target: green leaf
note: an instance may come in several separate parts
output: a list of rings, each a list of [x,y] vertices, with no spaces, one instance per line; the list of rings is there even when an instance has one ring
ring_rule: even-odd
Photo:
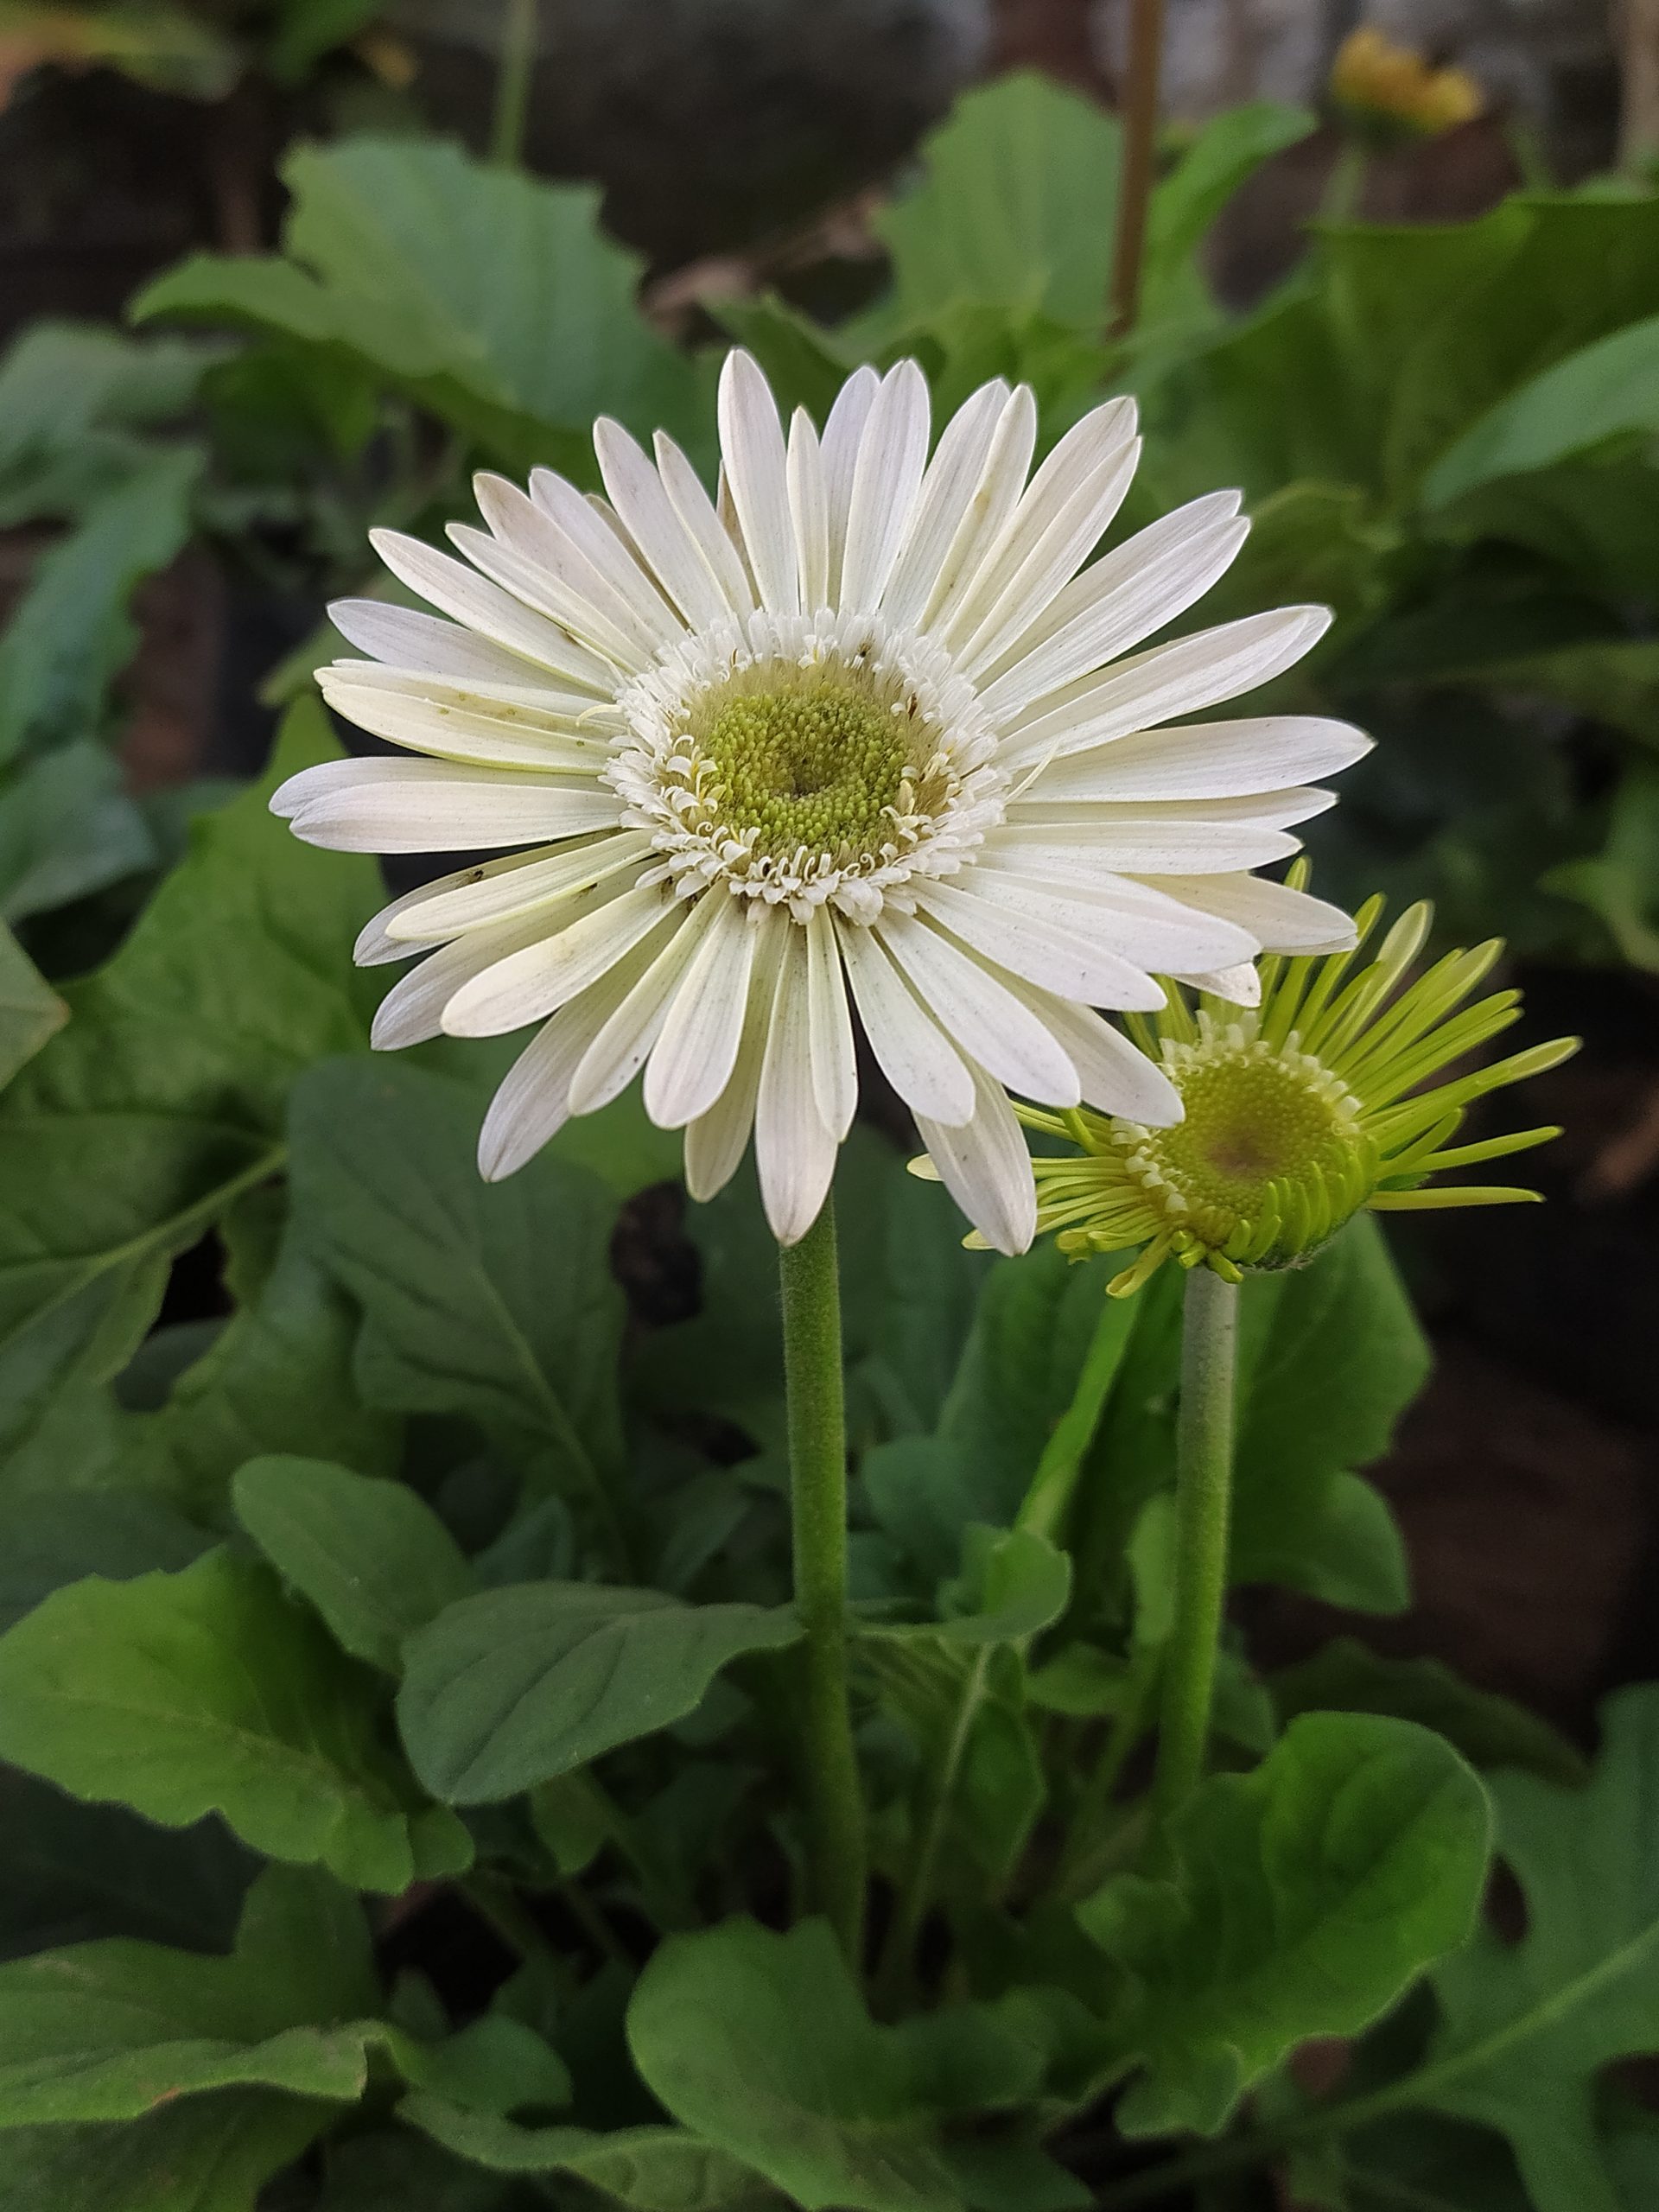
[[[31,1058],[68,1019],[68,1008],[35,969],[5,925],[0,923],[0,1088]]]
[[[1614,792],[1605,844],[1600,855],[1559,865],[1544,878],[1544,888],[1584,906],[1599,919],[1620,957],[1646,973],[1659,973],[1659,900],[1654,893],[1659,882],[1659,766],[1640,761],[1629,768]]]
[[[1090,103],[1035,73],[1020,72],[963,95],[949,119],[924,143],[921,182],[878,216],[874,226],[893,257],[894,297],[877,314],[902,330],[925,323],[961,301],[1046,314],[1059,321],[1091,328],[1104,320],[1120,156],[1117,123]]]
[[[0,640],[0,761],[100,733],[105,718],[105,692],[137,645],[137,632],[126,610],[137,583],[175,558],[190,535],[192,495],[204,463],[194,447],[167,447],[148,456],[131,475],[92,503],[70,533],[42,554]]]
[[[1549,467],[1616,435],[1659,431],[1659,315],[1630,325],[1573,353],[1509,394],[1443,454],[1425,479],[1422,494],[1427,507],[1438,510],[1493,479]]]
[[[1306,137],[1316,127],[1316,118],[1305,109],[1257,100],[1231,108],[1204,124],[1168,175],[1154,184],[1148,209],[1137,350],[1143,349],[1148,331],[1158,342],[1160,324],[1202,320],[1214,315],[1208,286],[1194,259],[1210,227],[1240,187],[1271,156]]]
[[[85,735],[16,766],[0,778],[0,914],[16,922],[94,893],[156,866],[157,850],[143,814],[125,791],[120,762],[95,739]]]
[[[527,2127],[490,2115],[466,2110],[429,2094],[415,2092],[399,2107],[399,2118],[461,2157],[498,2173],[568,2176],[636,2212],[728,2212],[778,2202],[760,2177],[734,2157],[682,2130],[665,2126],[643,2126],[602,2133],[572,2126]]]
[[[60,1382],[102,1382],[124,1365],[158,1306],[168,1263],[232,1204],[283,1163],[285,1096],[297,1070],[321,1054],[363,1046],[368,1004],[349,966],[353,938],[381,895],[373,861],[311,851],[267,812],[272,781],[334,749],[320,709],[311,705],[289,715],[270,778],[221,814],[194,824],[190,855],[162,886],[118,952],[96,976],[64,991],[73,1019],[0,1094],[0,1179],[10,1198],[0,1238],[0,1441],[15,1448],[24,1427],[42,1419]],[[85,1480],[66,1453],[58,1479]]]
[[[283,239],[287,257],[194,256],[149,286],[132,309],[138,320],[165,315],[251,328],[346,352],[516,467],[547,459],[592,476],[585,432],[597,414],[613,413],[642,433],[660,423],[678,430],[698,413],[699,373],[652,329],[634,302],[639,263],[599,231],[597,187],[546,184],[505,167],[475,162],[454,145],[412,137],[361,137],[325,147],[302,146],[287,156],[282,174],[293,201]]]
[[[452,1605],[405,1646],[406,1676],[397,1700],[399,1724],[416,1771],[433,1794],[452,1803],[498,1801],[575,1769],[617,1745],[660,1730],[693,1711],[720,1670],[737,1656],[792,1644],[802,1631],[792,1610],[739,1604],[689,1606],[658,1591],[546,1581],[479,1593]]]
[[[0,1755],[85,1797],[118,1800],[163,1825],[180,1827],[216,1810],[246,1843],[274,1858],[324,1864],[352,1886],[400,1893],[415,1878],[454,1872],[468,1864],[471,1843],[457,1821],[442,1808],[423,1805],[393,1753],[384,1747],[375,1679],[341,1661],[320,1626],[283,1596],[269,1568],[221,1549],[175,1573],[155,1573],[118,1584],[92,1579],[57,1592],[0,1639]]]
[[[741,1918],[664,1942],[644,1969],[628,2012],[629,2045],[645,2082],[680,2124],[753,2167],[810,2212],[836,2206],[871,2212],[955,2212],[962,2203],[989,2209],[1009,2202],[1016,2179],[988,2161],[978,2171],[966,2127],[996,2113],[1016,2113],[1033,2096],[1042,2069],[1043,2050],[985,2006],[957,2006],[886,2028],[871,2020],[826,1923],[809,1920],[782,1936]],[[1014,2135],[1003,2147],[1019,2156],[1019,2180],[1052,2207],[1086,2202],[1085,2192]]]
[[[1349,1472],[1387,1452],[1397,1417],[1420,1389],[1428,1369],[1428,1350],[1381,1233],[1371,1217],[1361,1215],[1306,1268],[1251,1279],[1243,1299],[1232,1579],[1273,1580],[1342,1605],[1382,1611],[1402,1611],[1408,1601],[1402,1554],[1391,1517],[1376,1493]]]
[[[868,1624],[861,1631],[866,1639],[909,1641],[923,1638],[969,1649],[1001,1643],[1024,1642],[1054,1623],[1064,1611],[1071,1588],[1071,1561],[1046,1537],[1028,1529],[1001,1530],[975,1524],[963,1532],[963,1574],[943,1593],[948,1609],[944,1618],[915,1623]]]
[[[86,1944],[0,1967],[0,2127],[134,2119],[197,2092],[251,2085],[355,2105],[368,2086],[371,2054],[387,2062],[408,2082],[488,2110],[563,2101],[569,2078],[552,2050],[518,2022],[490,2016],[439,2044],[424,2043],[374,2013],[378,1997],[366,1926],[358,1901],[322,1877],[270,1868],[251,1890],[232,1954],[219,1958],[124,1940]]]
[[[0,508],[8,521],[26,518],[10,504],[16,493],[65,453],[83,450],[105,433],[175,421],[189,407],[213,351],[198,340],[136,339],[102,325],[39,321],[25,327],[0,360]],[[133,448],[120,448],[124,461]]]
[[[546,2199],[531,2184],[506,2180],[445,2152],[430,2138],[389,2126],[344,2136],[330,2145],[326,2152],[325,2179],[315,2212],[407,2212],[415,2205],[423,2212],[545,2212]],[[492,2129],[510,2126],[510,2122],[481,2122]]]
[[[275,1452],[342,1461],[368,1473],[385,1471],[396,1462],[401,1424],[361,1404],[351,1373],[359,1322],[357,1309],[285,1220],[282,1192],[264,1186],[237,1200],[219,1225],[227,1252],[226,1279],[238,1306],[207,1351],[178,1375],[162,1403],[130,1425],[129,1450],[151,1455],[169,1495],[202,1518],[223,1522],[232,1476],[250,1458]],[[257,1271],[245,1263],[245,1254],[274,1238],[274,1260]]]
[[[1282,1719],[1316,1710],[1392,1714],[1436,1731],[1478,1769],[1518,1768],[1559,1784],[1577,1785],[1588,1771],[1581,1754],[1550,1725],[1514,1701],[1465,1681],[1441,1662],[1429,1658],[1402,1660],[1385,1657],[1351,1638],[1338,1638],[1306,1660],[1273,1674],[1268,1686]]]
[[[363,1477],[321,1460],[273,1456],[252,1459],[238,1471],[232,1488],[237,1518],[289,1585],[309,1601],[343,1649],[393,1675],[400,1674],[402,1640],[475,1587],[468,1563],[448,1530],[425,1502],[404,1483]]]
[[[1224,2124],[1243,2093],[1310,2036],[1351,2034],[1381,2015],[1423,1967],[1465,1939],[1478,1908],[1487,1867],[1491,1822],[1483,1786],[1448,1745],[1414,1724],[1375,1716],[1310,1714],[1297,1719],[1254,1774],[1211,1779],[1174,1819],[1170,1840],[1176,1868],[1167,1878],[1117,1877],[1078,1910],[1080,1921],[1127,1980],[1106,2031],[1119,2064],[1143,2069],[1117,2107],[1118,2126],[1132,2137],[1187,2129],[1211,2134]]]
[[[508,1185],[485,1185],[475,1166],[479,1106],[461,1086],[404,1065],[358,1059],[318,1068],[296,1085],[291,1117],[294,1205],[306,1239],[364,1309],[354,1370],[366,1402],[392,1411],[468,1415],[528,1462],[539,1477],[582,1498],[609,1525],[623,1458],[615,1373],[625,1308],[607,1262],[616,1205],[594,1176],[544,1152]]]
[[[1624,2212],[1596,2125],[1596,2089],[1602,2070],[1623,2057],[1659,2052],[1659,1864],[1653,1849],[1652,1802],[1659,1781],[1659,1690],[1649,1685],[1619,1693],[1603,1707],[1603,1748],[1589,1787],[1572,1791],[1519,1772],[1495,1778],[1499,1852],[1518,1878],[1528,1907],[1524,1934],[1512,1942],[1484,1926],[1464,1951],[1441,1963],[1433,1976],[1444,2017],[1408,2101],[1497,2129],[1509,2139],[1536,2212]]]
[[[1659,641],[1643,638],[1600,640],[1562,646],[1548,652],[1524,655],[1481,671],[1484,681],[1497,687],[1535,693],[1659,750]]]
[[[94,1575],[111,1581],[126,1580],[155,1571],[181,1570],[210,1548],[213,1539],[162,1501],[142,1495],[71,1491],[62,1496],[29,1495],[0,1505],[0,1631],[9,1629],[56,1589]]]
[[[263,2088],[192,2096],[114,2124],[72,2124],[9,2129],[4,2135],[0,2212],[254,2212],[266,2183],[302,2152],[334,2115],[335,2106]]]

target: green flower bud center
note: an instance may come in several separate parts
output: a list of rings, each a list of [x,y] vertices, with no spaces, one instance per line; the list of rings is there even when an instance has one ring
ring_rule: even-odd
[[[788,857],[798,852],[872,855],[892,839],[895,813],[908,810],[910,718],[903,709],[830,680],[811,677],[797,686],[728,696],[696,737],[715,774],[707,796],[736,836],[755,830],[755,850]]]
[[[1243,1052],[1196,1058],[1171,1071],[1182,1099],[1186,1118],[1171,1129],[1158,1131],[1146,1148],[1166,1180],[1194,1211],[1212,1209],[1239,1220],[1249,1220],[1259,1212],[1273,1185],[1325,1177],[1338,1183],[1352,1166],[1361,1141],[1340,1090],[1274,1054]]]

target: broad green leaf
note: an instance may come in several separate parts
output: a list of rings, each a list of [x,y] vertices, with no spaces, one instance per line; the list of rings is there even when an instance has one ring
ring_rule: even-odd
[[[417,2205],[420,2212],[545,2212],[546,2198],[531,2183],[508,2180],[445,2152],[429,2138],[390,2126],[343,2136],[329,2145],[325,2153],[324,2178],[315,2212],[409,2212]],[[509,2124],[499,2121],[487,2124],[497,2128]]]
[[[1206,232],[1236,192],[1262,163],[1313,130],[1316,118],[1305,109],[1257,100],[1233,107],[1204,124],[1168,174],[1153,188],[1148,210],[1136,353],[1143,358],[1148,334],[1154,345],[1166,341],[1159,326],[1199,324],[1217,315],[1195,257]]]
[[[554,2053],[525,2027],[492,2017],[442,2042],[426,2044],[375,2014],[378,1997],[366,1926],[358,1901],[324,1878],[271,1868],[252,1887],[232,1955],[218,1957],[123,1940],[86,1944],[0,1967],[0,2127],[136,2119],[175,2099],[226,2088],[263,2087],[354,2105],[367,2088],[372,2054],[412,2084],[492,2110],[564,2101],[569,2079]]]
[[[1478,1905],[1487,1867],[1491,1820],[1483,1786],[1448,1745],[1414,1724],[1376,1716],[1310,1714],[1297,1719],[1254,1774],[1211,1778],[1176,1816],[1170,1836],[1175,1866],[1167,1877],[1118,1876],[1078,1910],[1080,1921],[1124,1978],[1106,2030],[1122,2069],[1140,2071],[1117,2108],[1118,2126],[1130,2136],[1221,2127],[1243,2093],[1308,2037],[1351,2034],[1379,2016],[1422,1969],[1465,1938]]]
[[[27,327],[0,360],[0,512],[6,512],[10,497],[62,452],[84,448],[101,433],[172,422],[189,407],[211,352],[196,340],[135,339],[118,330],[100,325],[40,321]]]
[[[0,1088],[46,1044],[68,1018],[68,1008],[37,971],[9,929],[0,923]]]
[[[183,2099],[117,2123],[66,2124],[9,2129],[0,2147],[0,2212],[254,2212],[266,2183],[303,2152],[338,2110],[329,2103],[265,2089],[234,2089]]]
[[[295,1213],[309,1248],[320,1255],[364,1310],[354,1370],[365,1402],[387,1410],[470,1416],[550,1481],[587,1504],[614,1547],[622,1450],[616,1373],[624,1302],[607,1266],[615,1202],[594,1175],[543,1152],[508,1185],[486,1185],[476,1169],[479,1103],[461,1086],[401,1063],[356,1059],[318,1068],[296,1086],[290,1121]]]
[[[9,1629],[55,1590],[92,1575],[118,1582],[155,1571],[175,1571],[188,1566],[210,1547],[213,1539],[159,1498],[111,1491],[70,1491],[63,1495],[29,1494],[0,1504],[0,1632]]]
[[[320,709],[307,706],[289,716],[270,778],[224,812],[193,826],[190,855],[162,886],[118,952],[96,976],[64,991],[73,1019],[0,1094],[0,1184],[8,1198],[0,1222],[0,1398],[6,1444],[43,1417],[60,1379],[101,1383],[124,1366],[155,1316],[169,1262],[233,1201],[282,1165],[286,1093],[297,1070],[319,1055],[362,1046],[369,1004],[349,965],[352,939],[380,895],[374,863],[306,849],[265,808],[271,781],[334,749]],[[63,1458],[59,1478],[84,1482],[73,1458]]]
[[[402,2101],[398,2116],[426,2136],[474,2164],[499,2174],[563,2176],[584,2183],[633,2212],[733,2212],[779,2201],[760,2175],[728,2153],[679,2128],[645,2126],[606,2133],[571,2126],[531,2127],[461,2107],[417,2090]]]
[[[156,866],[159,854],[143,815],[124,789],[120,763],[97,739],[83,735],[15,765],[0,778],[0,915],[15,923],[86,896]]]
[[[476,1586],[467,1561],[442,1522],[420,1497],[404,1483],[365,1477],[325,1461],[269,1455],[248,1461],[233,1478],[232,1497],[238,1519],[289,1586],[309,1600],[343,1649],[393,1675],[401,1673],[401,1642]]]
[[[1235,1580],[1272,1580],[1345,1605],[1400,1611],[1408,1600],[1398,1536],[1376,1493],[1354,1483],[1350,1470],[1381,1457],[1389,1447],[1395,1420],[1420,1389],[1428,1370],[1428,1350],[1381,1233],[1369,1217],[1357,1217],[1309,1268],[1251,1280],[1243,1299],[1232,1573]]]
[[[352,1886],[400,1893],[415,1878],[458,1872],[470,1859],[470,1841],[451,1813],[422,1802],[394,1754],[383,1745],[378,1684],[341,1658],[310,1615],[284,1598],[270,1568],[221,1549],[176,1573],[155,1573],[118,1584],[93,1579],[56,1592],[0,1640],[0,1755],[86,1798],[116,1800],[165,1825],[181,1827],[216,1810],[246,1843],[274,1858],[323,1864]]]
[[[1064,1611],[1070,1590],[1071,1567],[1068,1557],[1044,1536],[1027,1529],[1001,1530],[974,1524],[963,1532],[963,1573],[941,1593],[945,1608],[943,1618],[914,1623],[873,1624],[861,1632],[874,1641],[932,1639],[969,1649],[1001,1643],[1024,1642],[1053,1624]]]
[[[1467,1682],[1438,1659],[1389,1659],[1350,1637],[1336,1639],[1315,1656],[1270,1675],[1268,1685],[1280,1714],[1287,1720],[1304,1712],[1324,1710],[1392,1714],[1435,1730],[1478,1769],[1519,1768],[1555,1783],[1573,1785],[1584,1781],[1588,1770],[1580,1752],[1550,1725],[1509,1699]]]
[[[600,232],[596,187],[545,184],[511,168],[474,162],[455,146],[413,137],[360,138],[325,147],[301,146],[283,164],[293,205],[283,238],[287,257],[194,256],[149,286],[133,309],[140,320],[164,315],[250,328],[348,353],[514,467],[546,460],[592,474],[582,448],[593,418],[612,412],[644,434],[660,423],[679,431],[697,413],[698,373],[649,327],[635,302],[639,262]]]
[[[1617,951],[1632,966],[1648,973],[1659,973],[1659,766],[1643,761],[1630,766],[1614,791],[1605,848],[1599,855],[1561,864],[1545,877],[1545,888],[1588,908],[1604,925]]]
[[[958,2005],[886,2028],[871,2020],[826,1923],[806,1921],[783,1936],[740,1918],[695,1935],[669,1937],[645,1967],[628,2012],[628,2043],[644,2080],[677,2121],[760,2172],[810,2212],[849,2206],[867,2212],[954,2212],[963,2202],[991,2212],[1020,2190],[1020,2202],[1058,2207],[1087,2202],[1082,2189],[1013,2134],[1002,2145],[1018,2158],[1018,2177],[989,2160],[978,2168],[967,2129],[996,2113],[1015,2113],[1033,2097],[1043,2067],[1043,2050],[986,2007]]]
[[[267,1187],[249,1192],[232,1207],[218,1226],[227,1252],[226,1281],[238,1305],[207,1351],[177,1375],[162,1403],[129,1425],[126,1449],[144,1452],[168,1494],[201,1517],[223,1522],[231,1478],[245,1460],[261,1454],[281,1452],[343,1461],[366,1474],[382,1472],[396,1463],[400,1423],[360,1403],[351,1371],[359,1319],[355,1306],[284,1219],[281,1192]],[[242,1264],[243,1255],[269,1236],[276,1239],[271,1260],[256,1269]]]
[[[1442,1962],[1433,1976],[1443,2017],[1409,2101],[1498,2129],[1510,2141],[1536,2212],[1624,2212],[1598,2135],[1597,2081],[1615,2060],[1659,2052],[1659,1859],[1654,1853],[1651,1806],[1659,1781],[1659,1689],[1645,1686],[1619,1693],[1603,1707],[1603,1746],[1589,1787],[1573,1791],[1516,1772],[1495,1778],[1499,1853],[1518,1878],[1528,1907],[1524,1933],[1514,1942],[1484,1926],[1465,1950]]]
[[[662,1729],[693,1711],[720,1670],[737,1656],[792,1644],[802,1632],[792,1609],[734,1604],[689,1606],[658,1591],[547,1581],[479,1593],[452,1605],[404,1645],[405,1680],[397,1700],[400,1728],[416,1771],[433,1794],[452,1803],[497,1801],[568,1772],[618,1745]]]
[[[0,640],[0,761],[102,733],[107,687],[132,654],[138,635],[126,607],[138,581],[172,561],[190,535],[190,500],[203,463],[196,448],[164,447],[149,454],[132,474],[92,504],[70,533],[42,554]]]
[[[901,329],[925,323],[960,301],[1044,313],[1060,321],[1092,328],[1104,319],[1116,198],[1119,139],[1116,123],[1093,105],[1036,73],[1018,73],[963,96],[950,118],[923,143],[921,181],[877,217],[876,227],[893,257],[894,297],[876,313]]]
[[[99,1936],[129,1936],[192,1947],[230,1945],[256,1861],[216,1819],[181,1832],[157,1827],[118,1806],[86,1804],[44,1782],[13,1770],[0,1792],[0,1857],[8,1875],[0,1899],[0,1948],[9,1956]]]
[[[1659,315],[1629,325],[1573,353],[1509,394],[1443,454],[1425,479],[1422,499],[1430,510],[1441,508],[1491,480],[1546,467],[1619,435],[1659,431]]]

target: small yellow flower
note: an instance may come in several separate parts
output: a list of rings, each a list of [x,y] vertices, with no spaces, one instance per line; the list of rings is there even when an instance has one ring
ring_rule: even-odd
[[[1433,1182],[1442,1173],[1533,1147],[1560,1133],[1550,1126],[1453,1145],[1468,1106],[1479,1096],[1555,1066],[1577,1049],[1577,1039],[1562,1038],[1431,1084],[1519,1018],[1519,993],[1510,989],[1465,1004],[1503,950],[1500,939],[1447,954],[1410,982],[1406,976],[1427,934],[1432,909],[1421,903],[1401,915],[1370,962],[1354,969],[1356,953],[1262,961],[1260,1004],[1245,1009],[1203,994],[1195,1008],[1175,986],[1157,1017],[1125,1017],[1138,1046],[1160,1065],[1182,1099],[1184,1119],[1160,1129],[1081,1109],[1058,1113],[1020,1107],[1027,1125],[1076,1145],[1077,1151],[1034,1159],[1039,1224],[1073,1257],[1142,1247],[1139,1258],[1109,1287],[1116,1296],[1136,1290],[1166,1257],[1237,1280],[1243,1272],[1299,1264],[1357,1211],[1481,1205],[1535,1199],[1525,1188]],[[1372,899],[1356,918],[1361,947],[1380,920],[1384,901]]]
[[[1470,73],[1452,67],[1433,67],[1415,48],[1395,45],[1373,26],[1363,25],[1351,33],[1339,48],[1330,76],[1330,90],[1335,103],[1360,130],[1413,137],[1433,137],[1478,117],[1484,105],[1480,87]]]

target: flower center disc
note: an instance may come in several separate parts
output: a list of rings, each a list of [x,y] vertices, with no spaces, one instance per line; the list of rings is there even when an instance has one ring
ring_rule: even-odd
[[[714,772],[705,798],[736,835],[755,830],[754,850],[786,860],[804,849],[836,857],[871,855],[891,842],[906,772],[907,718],[885,703],[819,677],[792,687],[728,696],[718,705],[705,729],[692,731]]]
[[[1312,1181],[1323,1175],[1338,1181],[1352,1160],[1356,1135],[1340,1100],[1285,1060],[1272,1055],[1230,1054],[1209,1060],[1196,1056],[1186,1067],[1170,1070],[1186,1110],[1183,1122],[1157,1134],[1149,1147],[1167,1181],[1195,1210],[1213,1208],[1242,1219],[1255,1217],[1274,1183]]]

